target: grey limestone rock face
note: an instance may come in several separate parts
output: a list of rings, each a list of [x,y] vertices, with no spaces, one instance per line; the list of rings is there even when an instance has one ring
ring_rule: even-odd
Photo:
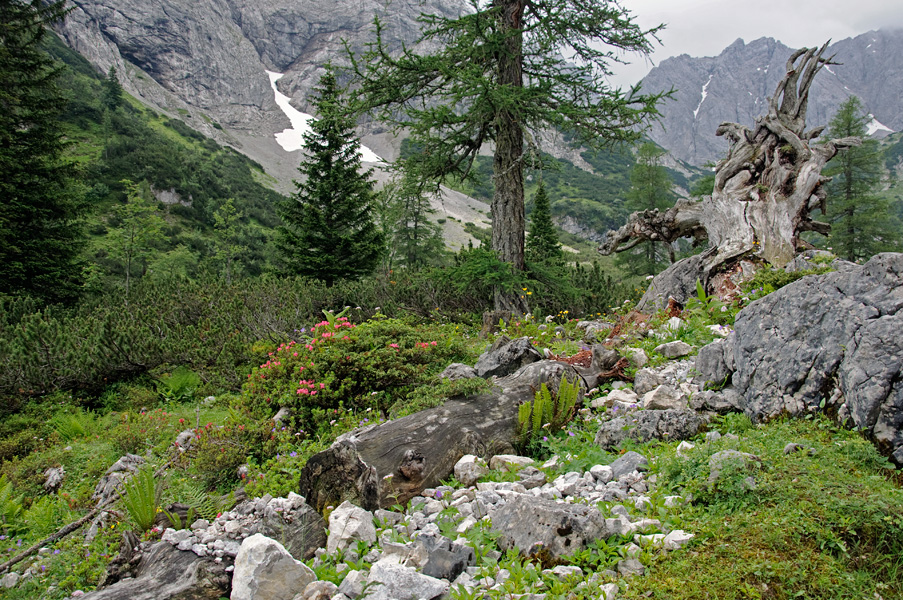
[[[359,541],[376,542],[377,538],[372,513],[345,501],[331,513],[329,521],[330,534],[327,543],[327,551],[331,553],[354,546]]]
[[[503,377],[513,373],[525,365],[542,360],[542,356],[532,345],[529,338],[523,337],[509,342],[496,349],[492,349],[480,356],[474,368],[476,375],[485,378],[494,376]]]
[[[283,546],[276,541],[259,534],[254,534],[243,541],[235,561],[231,596],[231,600],[292,600],[296,594],[303,591],[316,577],[311,569],[293,558]]]
[[[733,345],[725,339],[718,339],[700,349],[696,358],[695,369],[697,373],[693,381],[703,387],[721,386],[730,382],[730,378],[735,368],[733,353]]]
[[[595,507],[573,504],[560,504],[554,501],[519,494],[491,514],[492,530],[500,534],[499,542],[500,548],[507,549],[517,547],[522,553],[536,553],[540,548],[554,557],[559,557],[579,551],[598,538],[608,538],[612,534],[607,527],[604,516]]]
[[[706,280],[701,268],[707,253],[702,253],[678,261],[654,277],[649,287],[637,305],[637,310],[644,312],[653,312],[667,306],[669,297],[673,297],[678,303],[683,304],[691,297],[696,296],[696,280]]]
[[[691,438],[700,433],[706,422],[703,416],[690,409],[671,409],[669,410],[644,410],[621,417],[613,419],[602,424],[595,437],[595,443],[609,450],[614,449],[620,445],[624,440],[629,439],[642,443],[652,439],[673,440],[683,440]]]
[[[642,455],[633,451],[629,451],[617,459],[609,466],[612,473],[612,479],[617,480],[623,475],[631,473],[634,471],[643,471],[648,470],[648,459]]]
[[[424,599],[429,600],[440,597],[448,591],[449,584],[438,579],[419,573],[413,568],[398,564],[390,560],[381,560],[371,566],[368,581],[371,586],[372,591],[366,596],[368,600],[413,600]]]
[[[784,414],[794,416],[826,409],[837,413],[841,421],[865,431],[883,452],[899,465],[903,465],[903,334],[903,254],[885,253],[877,255],[865,264],[847,270],[802,278],[753,303],[738,314],[733,333],[723,343],[722,350],[712,349],[713,358],[702,364],[718,364],[717,355],[720,351],[725,366],[729,366],[728,355],[733,357],[733,385],[742,398],[742,409],[756,422]],[[716,367],[700,374],[710,381],[715,373],[723,373]]]
[[[281,541],[292,556],[299,560],[312,558],[316,549],[326,545],[326,524],[322,517],[311,507],[304,503],[298,502],[291,506],[277,506],[275,501],[267,505],[258,531],[268,537]],[[292,494],[296,498],[301,498]]]
[[[81,596],[85,600],[217,600],[225,596],[229,596],[231,587],[230,574],[226,572],[227,562],[218,563],[211,557],[200,557],[190,551],[182,551],[166,542],[157,542],[142,558],[132,578],[124,579],[109,587]]]
[[[473,378],[477,376],[473,367],[460,363],[453,363],[446,367],[439,376],[439,379],[448,379],[454,381],[456,380]]]
[[[662,344],[656,347],[654,351],[668,358],[677,358],[685,356],[692,352],[692,346],[680,340]]]
[[[96,500],[98,505],[104,504],[110,500],[122,484],[129,479],[132,475],[145,461],[143,457],[133,454],[127,454],[115,462],[105,473],[99,481],[92,496],[92,500]]]

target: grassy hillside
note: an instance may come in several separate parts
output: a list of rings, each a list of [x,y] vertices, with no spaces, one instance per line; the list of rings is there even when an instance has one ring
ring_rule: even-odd
[[[274,208],[282,196],[261,183],[267,179],[262,167],[233,149],[221,146],[179,120],[157,113],[126,94],[121,105],[114,110],[106,109],[102,104],[104,75],[100,74],[82,57],[67,47],[55,35],[48,35],[46,50],[66,67],[58,83],[68,98],[62,117],[65,134],[71,143],[69,153],[79,166],[79,177],[92,208],[88,230],[94,242],[92,257],[108,270],[116,270],[105,258],[104,238],[111,225],[109,218],[110,208],[125,200],[124,179],[140,184],[158,199],[158,211],[165,221],[164,239],[154,250],[156,260],[181,247],[188,271],[216,267],[209,262],[213,253],[214,214],[227,198],[232,198],[241,215],[242,243],[247,249],[242,261],[248,274],[262,273],[268,260],[268,243],[272,230],[280,222]]]

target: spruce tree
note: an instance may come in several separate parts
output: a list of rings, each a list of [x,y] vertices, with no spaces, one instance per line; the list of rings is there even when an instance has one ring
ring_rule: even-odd
[[[631,14],[614,0],[551,0],[539,2],[524,0],[471,0],[458,16],[423,14],[421,38],[395,52],[382,34],[382,24],[376,19],[376,40],[362,56],[350,56],[360,89],[356,107],[408,132],[424,156],[424,174],[437,180],[466,178],[483,147],[493,147],[492,251],[517,274],[524,269],[525,245],[524,168],[543,131],[554,129],[572,134],[576,143],[595,148],[637,139],[645,124],[658,115],[656,104],[665,94],[642,94],[637,87],[626,92],[611,88],[607,82],[611,62],[622,62],[622,52],[650,53],[658,28],[644,30],[635,23]],[[515,293],[498,293],[495,297],[495,309],[525,313],[529,306]]]
[[[111,66],[105,79],[102,84],[103,93],[102,100],[103,106],[107,109],[113,111],[121,105],[123,97],[123,90],[118,78],[115,66]]]
[[[540,262],[559,265],[564,262],[560,243],[552,219],[549,200],[545,190],[544,183],[540,181],[534,200],[534,206],[530,218],[530,225],[529,234],[526,238],[526,260],[532,262]]]
[[[303,149],[305,156],[299,168],[304,179],[296,181],[296,191],[279,209],[284,224],[279,230],[277,245],[282,254],[285,273],[320,279],[330,286],[338,279],[355,279],[373,272],[384,249],[383,235],[374,224],[371,209],[374,197],[372,170],[361,172],[360,143],[354,132],[355,120],[346,108],[334,71],[328,69],[319,82],[314,100],[316,119],[311,121],[311,131],[305,133]]]
[[[62,19],[66,12],[63,1],[46,4],[40,0],[0,0],[0,294],[26,294],[48,301],[72,300],[78,293],[82,270],[79,254],[85,243],[81,219],[86,207],[72,184],[73,167],[63,157],[65,146],[58,116],[66,101],[54,83],[60,70],[40,47],[46,26]]]
[[[861,101],[852,95],[838,110],[829,125],[831,138],[858,137],[863,138],[862,146],[852,147],[839,153],[827,164],[824,174],[834,178],[828,185],[828,220],[831,224],[831,231],[827,243],[838,256],[851,261],[864,260],[879,252],[900,248],[900,225],[891,209],[889,201],[876,193],[876,188],[880,181],[880,155],[877,142],[866,138],[869,115],[864,114]]]
[[[416,160],[399,161],[402,172],[386,185],[381,192],[384,197],[384,206],[382,218],[385,235],[391,242],[387,252],[389,260],[387,266],[392,269],[393,263],[412,268],[419,268],[437,262],[444,252],[444,244],[441,226],[429,218],[437,212],[432,207],[422,179],[418,176]]]

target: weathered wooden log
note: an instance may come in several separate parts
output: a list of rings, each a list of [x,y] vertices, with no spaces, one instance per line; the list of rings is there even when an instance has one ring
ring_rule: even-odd
[[[626,250],[645,240],[671,242],[681,237],[693,236],[697,241],[708,238],[710,249],[693,264],[677,262],[657,278],[650,290],[655,296],[644,297],[640,305],[661,307],[671,295],[680,303],[687,299],[682,296],[685,281],[699,279],[710,292],[716,292],[710,281],[718,272],[729,269],[741,258],[782,268],[791,261],[798,251],[811,247],[800,235],[804,231],[830,232],[830,225],[811,219],[814,209],[825,210],[825,192],[822,185],[830,179],[820,175],[824,166],[838,151],[862,143],[858,138],[835,139],[819,144],[810,143],[824,131],[823,126],[805,132],[809,90],[816,74],[826,65],[834,64],[833,57],[823,58],[827,43],[820,48],[804,48],[797,51],[787,61],[786,72],[768,103],[768,113],[758,118],[752,130],[737,123],[722,123],[715,133],[731,141],[728,155],[717,164],[713,193],[698,203],[683,200],[664,213],[656,210],[632,214],[624,227],[608,233],[599,249],[604,255]],[[667,289],[670,282],[678,283],[680,288]]]
[[[444,405],[379,425],[375,425],[341,436],[330,448],[311,457],[300,476],[299,487],[308,504],[320,511],[348,500],[368,510],[405,503],[428,487],[434,487],[450,476],[457,461],[467,453],[487,457],[497,454],[513,452],[518,436],[518,405],[532,399],[543,382],[556,391],[562,375],[570,381],[579,380],[585,386],[581,377],[571,366],[560,362],[545,360],[527,365],[511,375],[497,380],[497,387],[489,393],[449,399]]]

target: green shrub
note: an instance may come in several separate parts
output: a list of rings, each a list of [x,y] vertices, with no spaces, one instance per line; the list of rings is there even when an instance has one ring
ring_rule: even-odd
[[[280,407],[290,407],[294,413],[294,423],[297,428],[313,430],[317,425],[313,418],[313,409],[347,409],[361,411],[370,408],[384,415],[389,408],[405,398],[414,389],[427,383],[435,372],[449,362],[467,356],[467,351],[460,339],[435,326],[415,327],[396,319],[378,317],[356,326],[342,316],[332,324],[324,320],[312,328],[309,338],[280,345],[270,356],[269,360],[252,371],[244,388],[252,413],[257,417],[268,418]]]
[[[195,430],[195,438],[190,448],[186,453],[191,460],[191,471],[195,474],[208,490],[219,490],[226,491],[240,480],[236,469],[250,460],[262,462],[275,454],[278,442],[271,421],[256,422],[249,418],[246,424],[237,424],[233,422],[220,426],[209,423]]]
[[[152,527],[161,502],[163,489],[163,480],[157,481],[154,475],[154,470],[152,466],[145,466],[136,471],[132,477],[124,484],[122,496],[126,511],[140,532],[145,532]]]
[[[57,530],[61,526],[71,521],[72,512],[66,502],[58,496],[53,495],[40,498],[34,502],[28,510],[24,512],[22,519],[29,532],[30,537],[42,538]]]
[[[14,492],[12,483],[8,481],[5,475],[0,475],[0,530],[7,536],[22,529],[20,521],[23,509],[22,504],[23,496],[14,496]]]
[[[198,374],[183,366],[178,366],[171,374],[160,376],[156,382],[158,391],[165,401],[170,402],[187,402],[193,400],[196,392],[201,384],[201,380]]]
[[[90,435],[94,432],[96,425],[96,414],[91,411],[86,411],[78,408],[72,411],[64,411],[57,414],[51,421],[51,426],[63,441],[70,441]]]
[[[167,444],[173,440],[181,428],[176,418],[161,408],[150,411],[120,413],[117,418],[117,424],[108,431],[107,436],[117,451],[123,454],[133,453],[142,454],[147,450],[163,443]]]

